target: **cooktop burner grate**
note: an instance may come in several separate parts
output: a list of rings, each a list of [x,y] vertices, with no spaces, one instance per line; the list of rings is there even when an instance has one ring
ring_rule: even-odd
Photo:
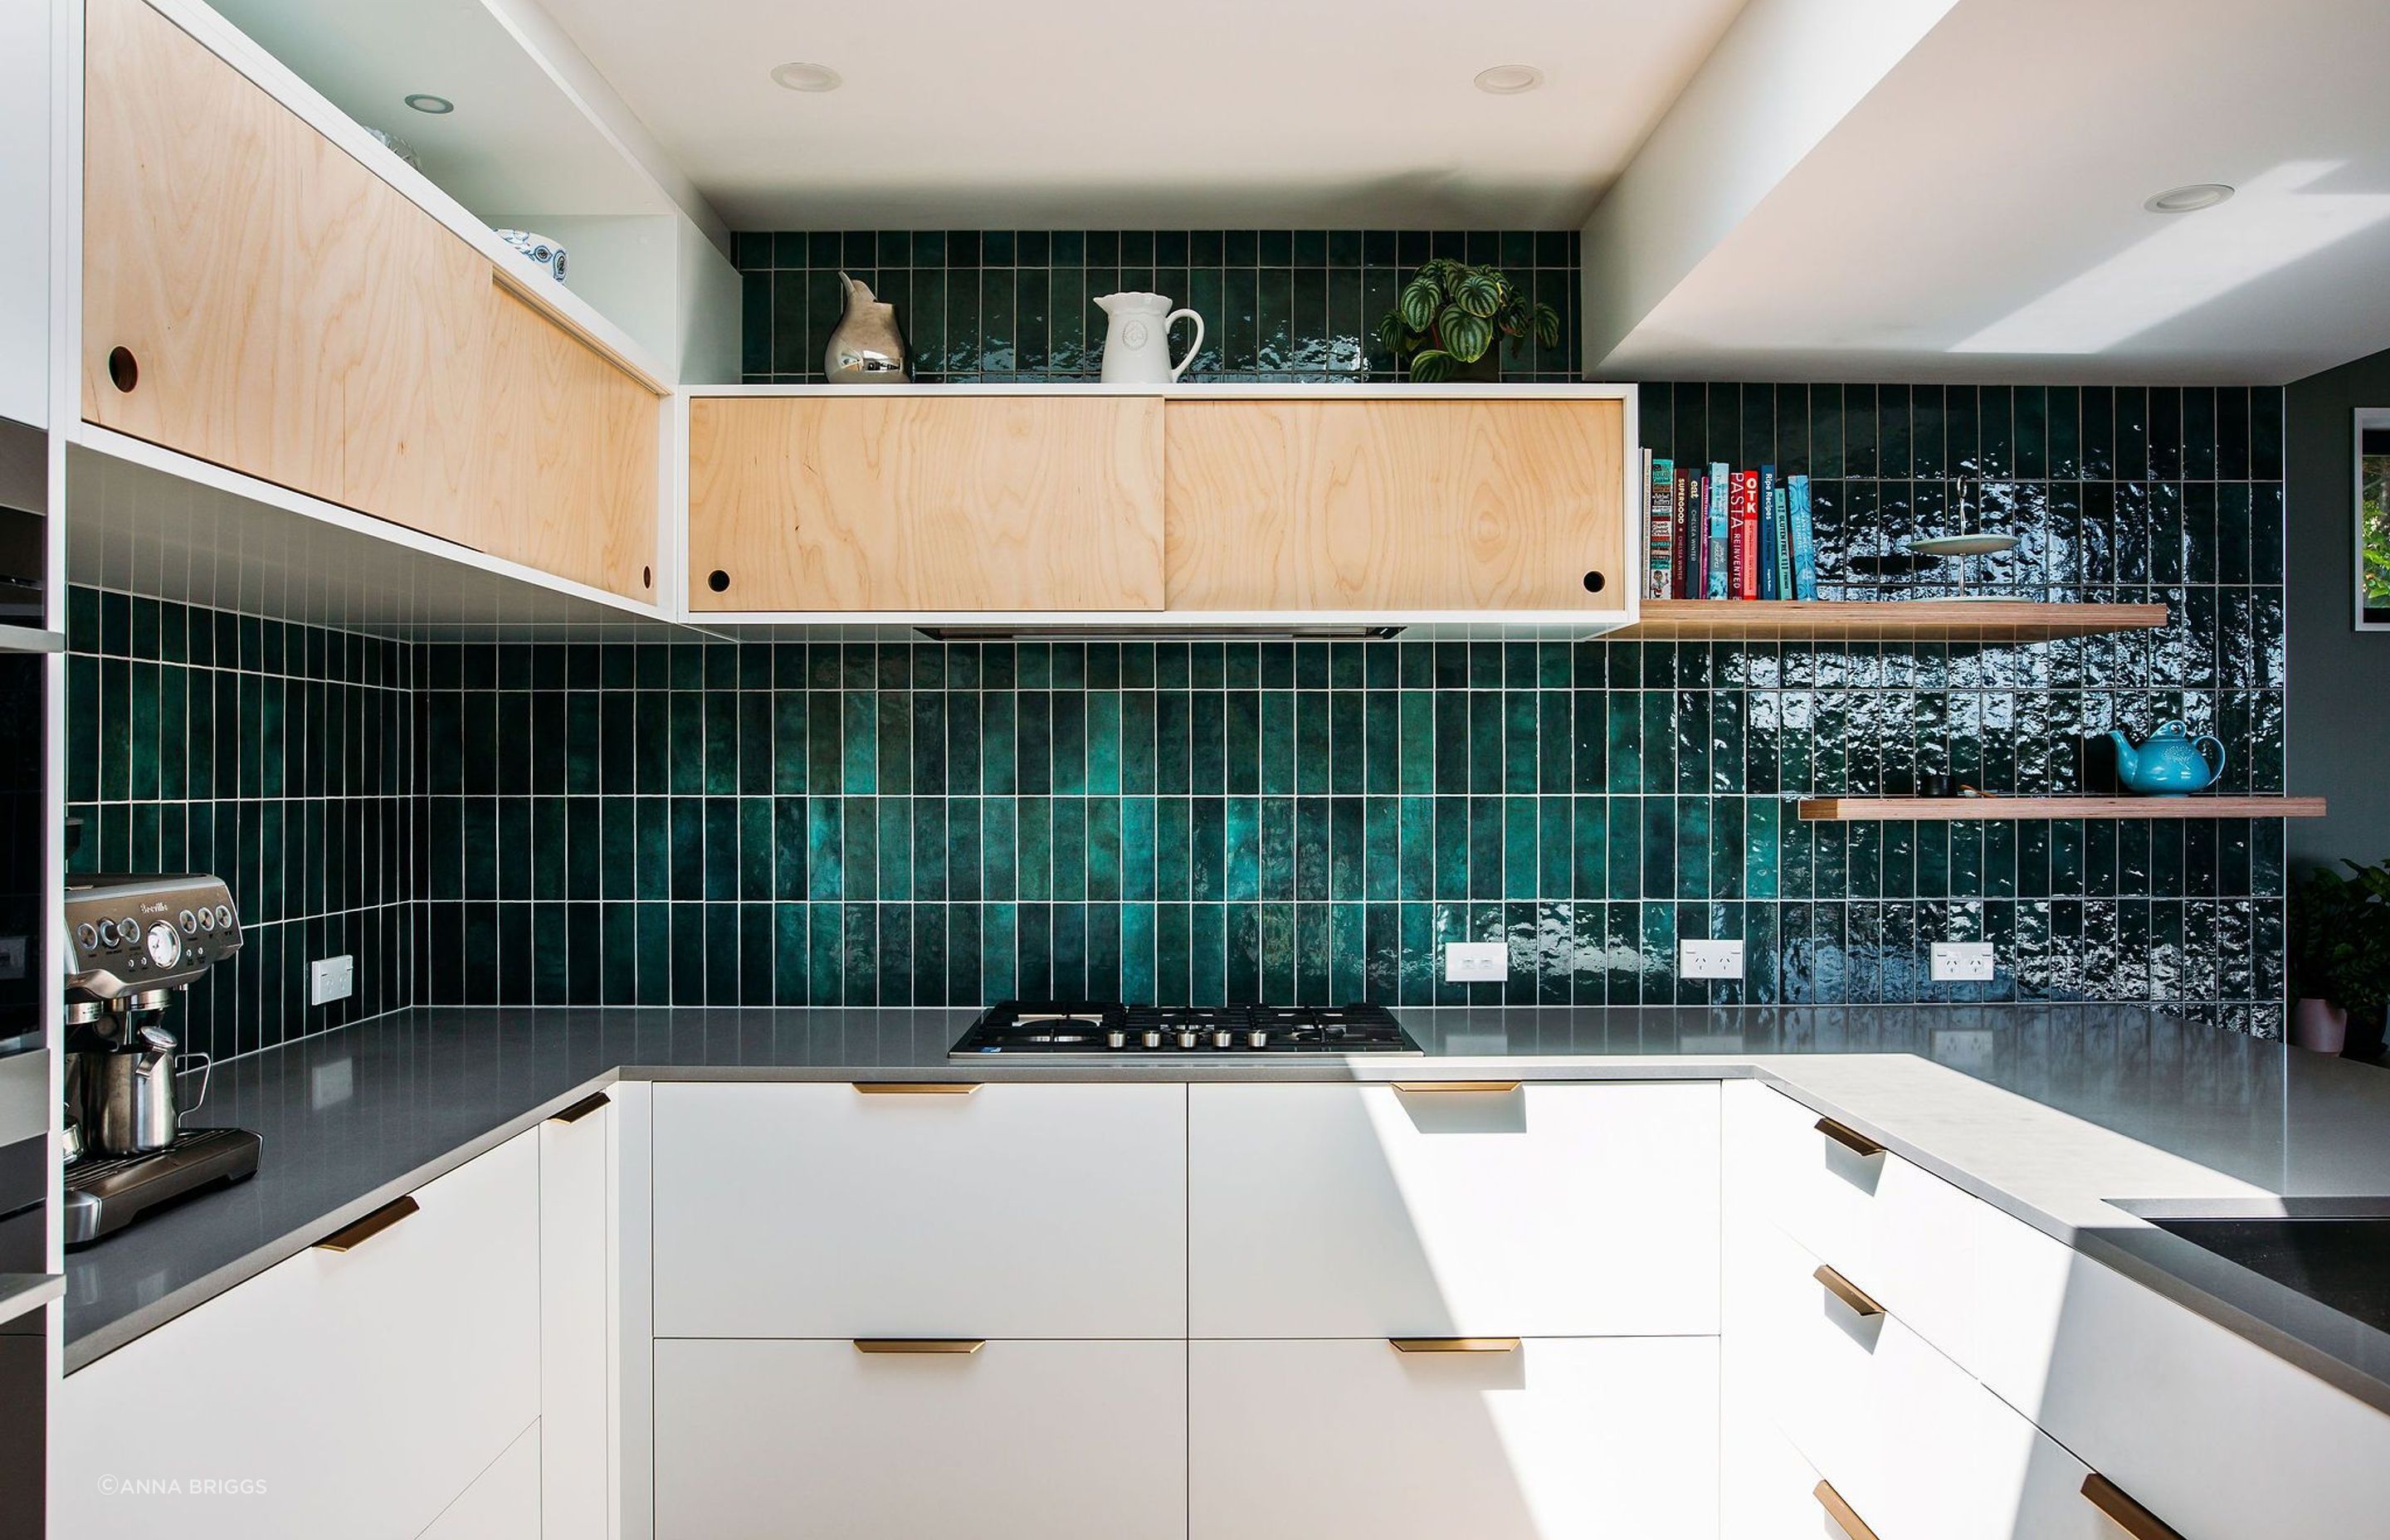
[[[1360,1003],[1333,1006],[1128,1006],[1116,1002],[1006,1001],[988,1007],[950,1051],[951,1058],[1009,1053],[1140,1056],[1150,1054],[1420,1054],[1422,1050],[1381,1007]]]

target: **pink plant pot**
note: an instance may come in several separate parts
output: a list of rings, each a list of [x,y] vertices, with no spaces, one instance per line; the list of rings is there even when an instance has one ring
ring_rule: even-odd
[[[2317,1052],[2336,1055],[2342,1053],[2346,1044],[2348,1015],[2346,1010],[2320,998],[2302,997],[2294,1003],[2289,1024],[2289,1038],[2293,1046]]]

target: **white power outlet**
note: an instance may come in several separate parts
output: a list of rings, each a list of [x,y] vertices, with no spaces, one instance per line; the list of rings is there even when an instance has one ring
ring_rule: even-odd
[[[353,957],[348,954],[311,963],[309,984],[309,1005],[319,1006],[350,997],[353,991]]]
[[[1505,982],[1509,974],[1507,943],[1499,942],[1486,943],[1450,942],[1445,944],[1445,967],[1446,982]]]
[[[1679,978],[1690,980],[1736,980],[1744,976],[1744,943],[1740,940],[1682,940],[1679,944]]]
[[[1937,942],[1931,944],[1930,956],[1931,979],[1935,982],[1989,982],[1995,978],[1996,963],[1995,946],[1989,943],[1961,942]]]

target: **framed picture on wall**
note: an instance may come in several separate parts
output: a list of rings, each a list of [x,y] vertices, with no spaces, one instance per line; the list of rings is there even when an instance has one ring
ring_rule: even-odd
[[[2356,413],[2355,554],[2356,624],[2359,630],[2390,630],[2390,408],[2366,408]]]

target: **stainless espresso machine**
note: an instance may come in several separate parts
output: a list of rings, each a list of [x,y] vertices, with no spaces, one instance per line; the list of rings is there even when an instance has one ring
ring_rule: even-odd
[[[241,948],[241,931],[226,884],[209,875],[70,875],[65,896],[66,1139],[64,1238],[69,1247],[88,1243],[130,1223],[145,1212],[203,1187],[244,1178],[256,1171],[260,1139],[245,1129],[182,1129],[175,1077],[196,1057],[203,1074],[198,1107],[206,1097],[207,1055],[184,1055],[161,1019],[176,992]]]

